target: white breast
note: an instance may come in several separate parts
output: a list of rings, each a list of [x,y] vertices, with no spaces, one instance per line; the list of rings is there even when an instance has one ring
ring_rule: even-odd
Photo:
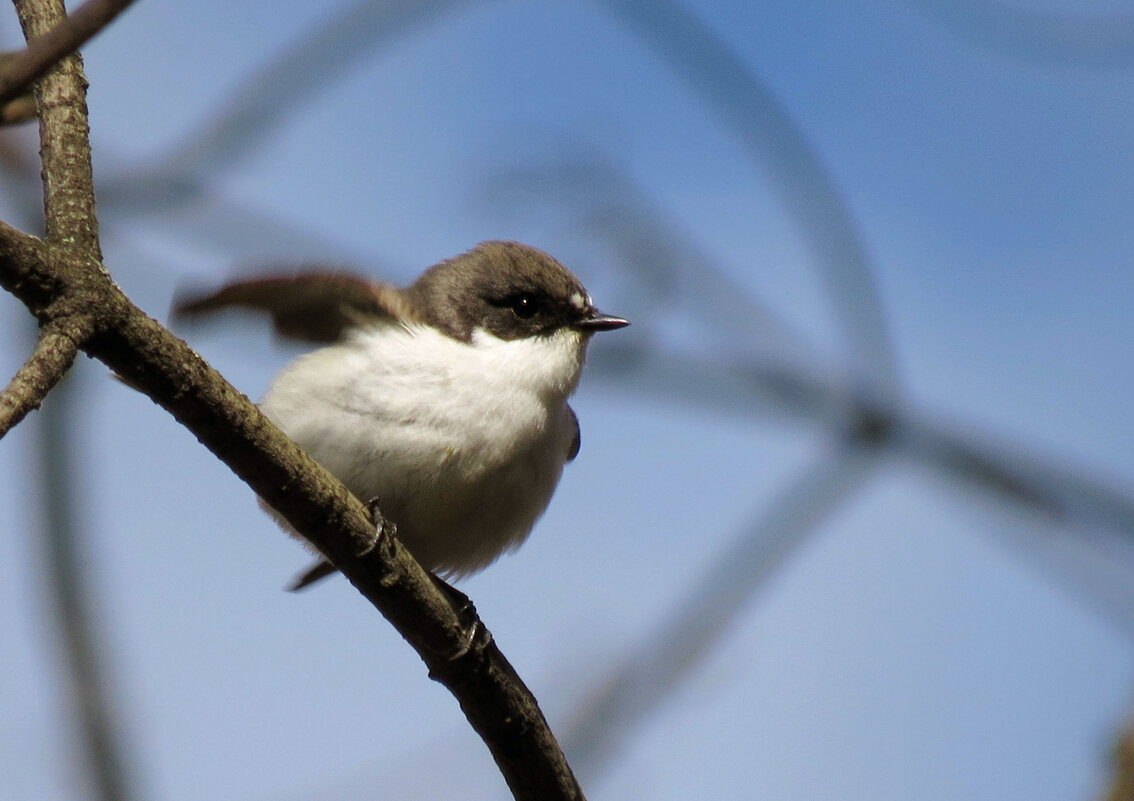
[[[350,340],[301,357],[278,376],[261,405],[266,414],[364,501],[376,498],[381,509],[398,526],[398,535],[425,567],[449,576],[474,572],[521,543],[550,500],[574,438],[574,425],[565,402],[577,385],[587,342],[578,332],[562,329],[548,336],[505,341],[478,330],[471,344],[460,343],[431,328],[387,325],[355,332]]]

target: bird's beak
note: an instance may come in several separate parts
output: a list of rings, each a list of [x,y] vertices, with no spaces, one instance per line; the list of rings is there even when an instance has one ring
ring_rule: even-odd
[[[614,330],[627,326],[631,323],[623,318],[605,314],[596,310],[592,309],[588,314],[576,323],[575,327],[586,333]]]

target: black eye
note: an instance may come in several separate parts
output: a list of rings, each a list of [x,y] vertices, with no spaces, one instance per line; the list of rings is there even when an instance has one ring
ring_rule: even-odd
[[[540,312],[541,308],[541,304],[537,299],[530,295],[516,295],[508,300],[508,305],[512,312],[518,317],[522,319],[530,319]]]

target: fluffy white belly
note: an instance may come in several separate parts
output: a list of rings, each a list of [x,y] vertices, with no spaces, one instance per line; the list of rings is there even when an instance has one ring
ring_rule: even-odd
[[[561,332],[543,339],[505,342],[488,337],[464,345],[429,329],[409,331],[388,327],[361,333],[348,343],[332,346],[302,357],[277,378],[261,405],[268,416],[363,501],[376,498],[383,513],[396,524],[399,537],[425,567],[447,576],[475,572],[523,541],[548,504],[569,453],[576,428],[565,401],[575,386],[582,363],[581,345],[575,332]]]

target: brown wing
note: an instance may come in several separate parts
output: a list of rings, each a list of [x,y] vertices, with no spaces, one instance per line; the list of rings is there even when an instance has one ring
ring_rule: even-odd
[[[172,307],[172,318],[182,320],[234,308],[266,312],[271,315],[276,330],[284,337],[320,343],[332,342],[341,338],[345,330],[372,321],[407,319],[408,312],[398,290],[388,285],[341,272],[307,272],[289,276],[272,276],[232,282],[213,292],[201,293],[187,292],[179,294]]]

